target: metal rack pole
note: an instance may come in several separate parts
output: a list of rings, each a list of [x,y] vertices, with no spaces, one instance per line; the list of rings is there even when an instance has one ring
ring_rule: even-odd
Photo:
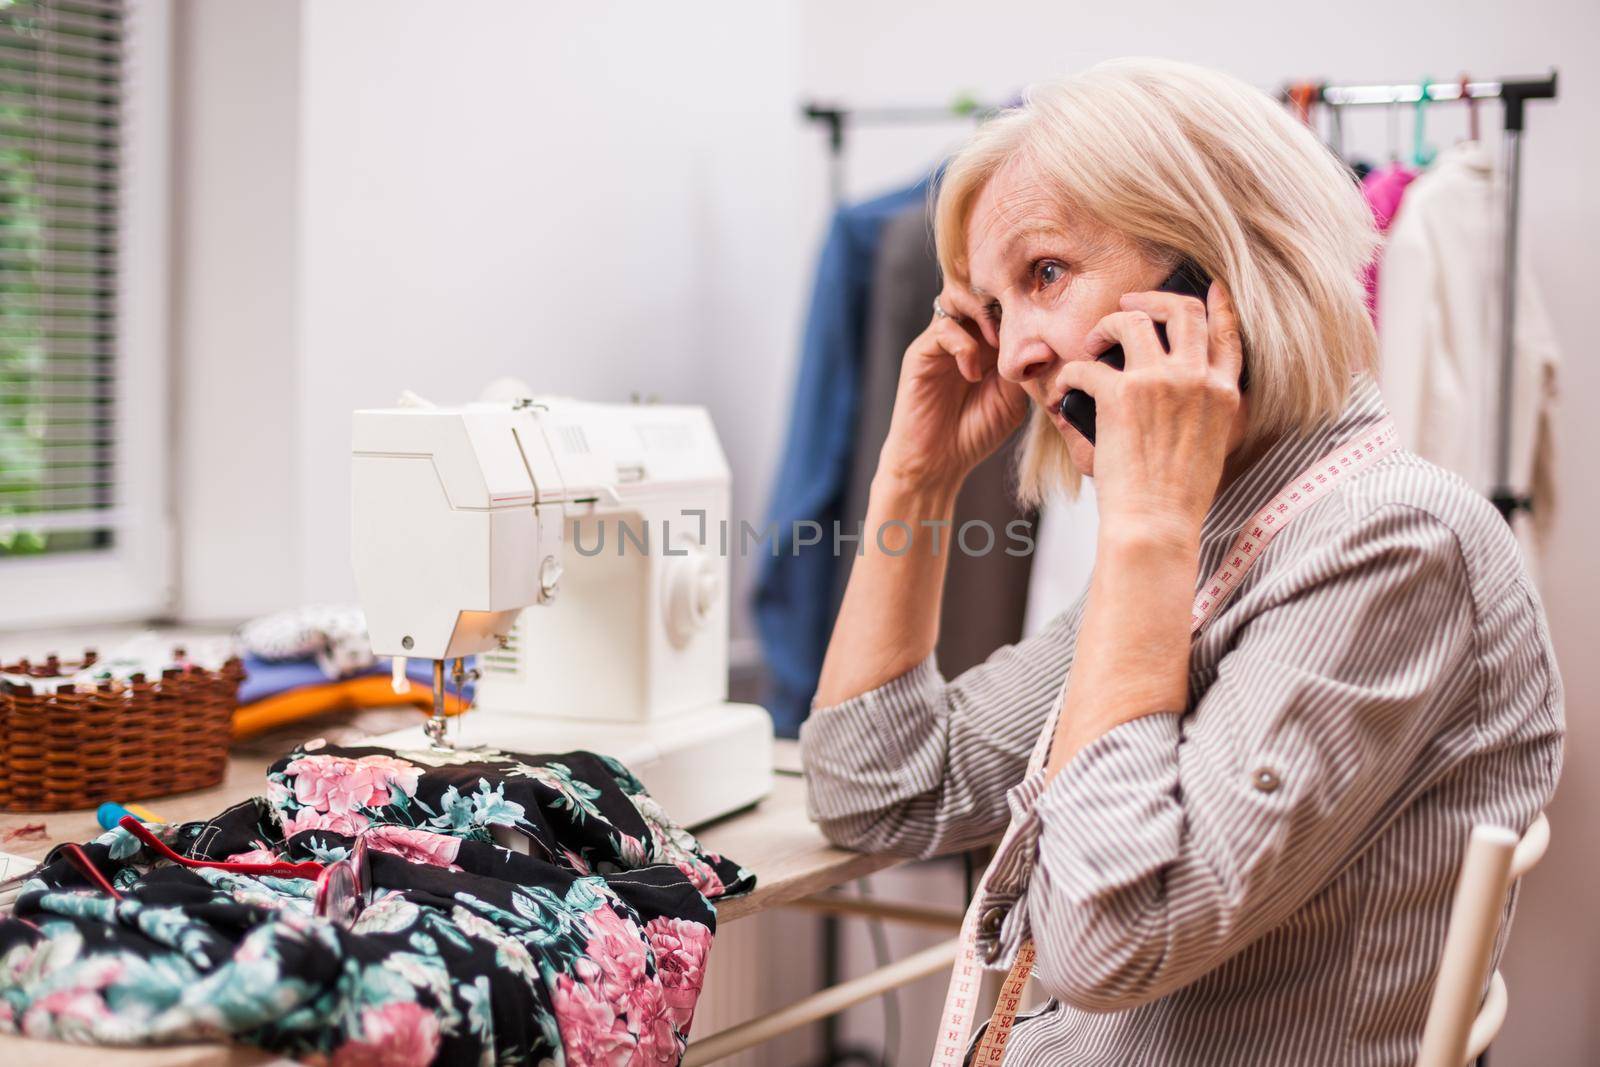
[[[1514,409],[1513,396],[1515,385],[1515,317],[1517,294],[1518,235],[1521,177],[1521,155],[1523,131],[1520,125],[1514,127],[1508,122],[1503,134],[1505,189],[1505,217],[1503,239],[1500,330],[1500,359],[1497,401],[1495,477],[1491,500],[1508,523],[1519,508],[1531,507],[1531,501],[1526,494],[1519,497],[1512,483],[1511,458]]]
[[[1548,79],[1502,82],[1501,95],[1504,102],[1503,144],[1505,185],[1505,216],[1503,242],[1501,291],[1500,358],[1494,485],[1490,499],[1509,523],[1517,510],[1532,510],[1531,487],[1514,485],[1512,467],[1515,373],[1515,342],[1519,239],[1519,215],[1522,175],[1522,150],[1525,128],[1527,99],[1555,99],[1558,79],[1553,71]]]
[[[836,208],[844,202],[844,154],[846,113],[843,109],[811,103],[802,106],[802,113],[808,120],[824,124],[828,130],[829,162],[829,187],[832,202]]]
[[[847,126],[897,126],[942,123],[965,119],[981,120],[1002,110],[1002,106],[967,101],[945,106],[898,106],[846,107],[810,101],[801,105],[801,114],[806,120],[826,126],[828,131],[830,196],[835,206],[842,205],[845,199],[845,151]]]

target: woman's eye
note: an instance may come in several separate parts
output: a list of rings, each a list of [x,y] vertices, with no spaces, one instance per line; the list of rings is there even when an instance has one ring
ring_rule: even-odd
[[[1045,286],[1054,285],[1066,276],[1066,269],[1064,265],[1056,261],[1047,260],[1040,262],[1036,268],[1036,275],[1040,283]]]
[[[991,323],[998,324],[1001,318],[1001,308],[997,301],[992,301],[984,305],[983,310],[986,317]]]

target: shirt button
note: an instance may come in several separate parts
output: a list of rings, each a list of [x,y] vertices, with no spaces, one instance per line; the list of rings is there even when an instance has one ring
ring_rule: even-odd
[[[985,963],[993,964],[1000,958],[1002,949],[999,940],[1000,932],[1009,911],[1009,907],[996,905],[986,909],[980,917],[978,927],[978,937],[987,942],[981,950]]]
[[[1282,783],[1274,771],[1266,767],[1262,767],[1253,772],[1252,781],[1256,789],[1265,793],[1270,793],[1276,791]]]

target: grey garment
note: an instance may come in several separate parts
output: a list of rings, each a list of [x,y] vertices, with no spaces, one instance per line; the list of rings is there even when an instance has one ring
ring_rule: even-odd
[[[1192,647],[1189,707],[1124,723],[1083,749],[1059,774],[1024,776],[1028,751],[1049,717],[1073,657],[1083,601],[1039,633],[947,683],[931,658],[883,687],[814,713],[800,734],[812,813],[832,840],[854,848],[932,855],[994,839],[1013,817],[1020,831],[998,855],[983,907],[1004,917],[977,945],[995,967],[1009,966],[1024,938],[1036,941],[1038,984],[1056,1003],[1013,1031],[1005,1065],[1410,1065],[1416,1055],[1460,861],[1472,826],[1486,822],[1523,830],[1550,799],[1560,770],[1564,729],[1562,691],[1542,607],[1505,522],[1465,481],[1401,450],[1339,487],[1279,534]],[[1284,437],[1220,495],[1204,524],[1198,576],[1215,573],[1242,522],[1319,457],[1387,417],[1374,384],[1362,377],[1343,416],[1316,432]]]
[[[1032,556],[1022,550],[1022,536],[1031,541],[1034,515],[1015,505],[1011,479],[1016,437],[972,471],[958,496],[951,530],[942,538],[951,548],[942,601],[941,627],[936,652],[940,664],[957,673],[984,661],[996,649],[1021,638]],[[885,223],[870,290],[855,455],[842,510],[842,530],[853,534],[864,521],[871,482],[890,423],[905,348],[929,325],[933,302],[942,286],[924,205],[917,204]],[[856,556],[845,555],[834,597],[835,615]],[[1029,525],[1008,534],[1007,524],[1021,521]]]

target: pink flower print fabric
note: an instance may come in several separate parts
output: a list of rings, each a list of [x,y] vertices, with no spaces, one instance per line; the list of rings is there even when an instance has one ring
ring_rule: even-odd
[[[18,897],[14,919],[0,922],[0,1030],[47,1038],[125,1044],[225,1037],[320,1066],[511,1062],[613,1065],[677,1064],[685,1049],[715,930],[715,901],[751,889],[751,873],[701,848],[615,760],[582,751],[542,757],[489,752],[464,763],[431,766],[404,753],[312,743],[269,768],[264,795],[203,822],[157,828],[169,846],[198,858],[335,862],[363,837],[375,897],[351,927],[337,927],[311,913],[309,882],[159,864],[127,831],[112,831],[83,848],[124,897],[119,902],[93,890],[70,862],[49,863]],[[494,835],[511,832],[528,839],[527,852],[500,847]]]

